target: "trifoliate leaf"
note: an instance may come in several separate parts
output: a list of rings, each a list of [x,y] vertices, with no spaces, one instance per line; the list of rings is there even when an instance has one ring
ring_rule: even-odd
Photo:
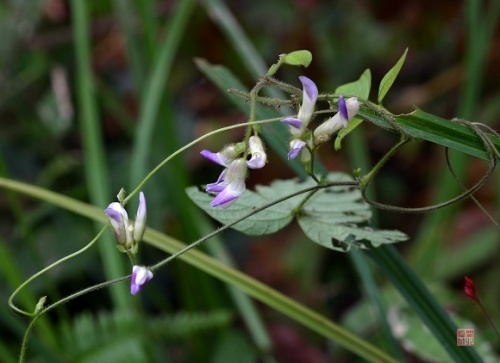
[[[295,51],[285,55],[283,59],[283,63],[290,65],[308,67],[312,60],[312,53],[306,50],[298,50],[300,51]]]
[[[379,88],[378,99],[378,103],[381,104],[383,99],[393,84],[399,73],[405,61],[408,50],[407,47],[405,51],[397,62],[386,74],[381,81]]]

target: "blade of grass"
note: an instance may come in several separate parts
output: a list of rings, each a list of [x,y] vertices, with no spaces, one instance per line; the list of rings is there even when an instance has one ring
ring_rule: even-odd
[[[84,153],[86,182],[89,189],[90,199],[94,205],[99,205],[102,209],[99,213],[104,214],[102,210],[111,201],[110,194],[107,189],[109,185],[102,138],[94,92],[93,76],[91,68],[91,58],[90,51],[88,3],[86,0],[72,0],[71,5],[75,43],[77,78],[77,102]],[[125,269],[120,256],[115,249],[111,234],[107,234],[99,245],[99,250],[106,279],[111,279],[125,274]],[[123,285],[117,285],[110,289],[112,299],[116,307],[125,308],[130,305],[127,288]]]
[[[121,33],[124,35],[127,55],[132,73],[135,87],[139,95],[144,88],[145,78],[145,61],[143,58],[143,54],[140,48],[135,29],[137,29],[137,25],[134,19],[135,12],[131,0],[115,0],[113,1],[115,13],[118,19]]]
[[[357,272],[366,292],[369,300],[373,305],[377,314],[377,318],[380,323],[387,347],[394,357],[399,361],[404,361],[404,355],[398,343],[394,337],[390,326],[387,320],[388,312],[374,277],[375,273],[371,265],[365,255],[356,249],[352,249],[348,255]],[[368,149],[362,137],[362,129],[359,128],[349,134],[349,140],[346,144],[351,161],[350,165],[355,168],[360,168],[365,171],[370,170],[370,162],[368,154]],[[371,221],[373,226],[378,226],[377,220],[378,218],[377,210],[373,210]],[[369,197],[373,198],[375,188],[371,188]]]
[[[500,7],[497,2],[490,2],[487,17],[481,12],[482,1],[469,0],[464,2],[464,12],[467,25],[467,32],[468,38],[465,59],[465,81],[463,85],[458,110],[458,115],[466,119],[473,119],[475,115],[486,64],[487,54],[492,35],[500,14]],[[439,248],[440,242],[447,239],[454,228],[447,228],[452,225],[457,213],[460,203],[451,207],[439,210],[429,215],[423,222],[415,242],[413,251],[409,254],[412,258],[415,268],[430,279],[434,274],[434,266],[439,266],[439,257],[444,251]],[[443,166],[443,171],[437,175],[437,179],[433,184],[437,186],[435,193],[434,202],[446,200],[456,195],[461,191],[461,187],[453,178],[448,170]],[[453,157],[454,172],[461,181],[464,177],[469,164],[465,155],[458,155]],[[500,143],[496,142],[498,149]]]
[[[201,4],[212,19],[221,29],[233,47],[238,53],[247,70],[253,78],[257,78],[267,73],[267,66],[260,56],[259,53],[250,41],[242,29],[233,15],[229,10],[224,2],[220,0],[201,0]]]
[[[196,249],[193,249],[178,257],[182,260],[219,279],[240,289],[249,295],[314,331],[324,337],[333,341],[370,362],[383,362],[389,363],[397,362],[385,353],[369,343],[357,337],[328,319],[303,305],[258,281],[212,258]],[[107,223],[107,218],[99,208],[51,191],[21,182],[0,178],[0,187],[18,192],[26,195],[55,205],[59,207],[101,223]],[[182,243],[153,229],[147,229],[144,237],[144,241],[168,253],[173,254],[186,246]]]
[[[131,160],[130,177],[130,183],[131,189],[138,184],[148,169],[148,154],[154,130],[155,122],[158,116],[162,93],[167,83],[169,76],[172,62],[182,36],[186,32],[187,22],[194,4],[194,0],[182,0],[177,5],[176,9],[172,15],[173,19],[168,30],[168,35],[160,45],[157,58],[152,72],[148,79],[143,97],[141,101],[141,107],[136,135],[134,142]]]
[[[378,248],[367,251],[367,254],[376,262],[378,266],[392,282],[415,312],[419,315],[425,325],[430,328],[433,334],[446,350],[454,362],[461,362],[465,363],[474,362],[480,363],[482,360],[473,347],[457,347],[456,336],[457,327],[445,312],[423,283],[419,277],[405,262],[393,246],[383,246],[382,248]]]
[[[158,22],[156,17],[155,6],[158,6],[158,3],[148,0],[135,1],[135,6],[139,8],[138,12],[142,21],[142,27],[144,31],[144,36],[143,36],[145,47],[145,53],[147,57],[148,64],[152,64],[154,59],[156,59],[156,37],[158,33]]]

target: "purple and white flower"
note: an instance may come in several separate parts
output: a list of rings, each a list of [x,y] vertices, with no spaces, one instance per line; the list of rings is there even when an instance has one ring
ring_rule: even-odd
[[[343,96],[340,96],[338,101],[339,111],[334,116],[327,120],[315,129],[314,133],[314,137],[315,145],[329,140],[335,132],[347,126],[349,120],[353,118],[357,114],[359,110],[359,102],[356,97],[352,97],[346,100],[344,100]]]
[[[153,273],[146,268],[142,266],[134,265],[133,267],[133,271],[131,279],[131,288],[130,290],[132,295],[136,295],[153,277]]]
[[[118,202],[112,202],[105,211],[106,214],[109,218],[112,230],[116,240],[120,244],[126,244],[126,242],[132,239],[129,227],[128,215],[122,204]]]
[[[144,193],[140,192],[139,195],[139,206],[137,212],[133,230],[133,238],[135,242],[140,242],[142,239],[145,231],[147,214],[146,202],[145,198]]]
[[[261,168],[265,166],[267,160],[267,156],[264,150],[264,147],[261,139],[257,136],[251,136],[249,139],[249,153],[252,157],[246,163],[249,168],[253,169],[257,169]]]
[[[218,207],[227,208],[246,190],[245,180],[247,172],[247,166],[246,162],[243,158],[239,158],[231,162],[231,163],[227,168],[223,170],[218,179],[215,183],[207,184],[206,191],[217,196],[211,202],[212,207]]]
[[[139,206],[134,224],[131,224],[128,218],[128,215],[122,204],[118,202],[111,203],[105,211],[106,214],[109,218],[112,230],[118,244],[127,246],[128,247],[132,246],[134,242],[139,243],[142,239],[145,230],[147,213],[145,195],[140,191],[139,198]]]
[[[297,118],[289,117],[282,120],[286,124],[290,125],[290,131],[294,138],[300,138],[310,121],[312,117],[314,110],[315,105],[318,95],[318,91],[317,87],[313,81],[305,76],[301,76],[299,79],[303,86],[303,94],[302,103],[298,113]]]
[[[209,160],[225,167],[228,167],[232,161],[238,157],[244,150],[246,146],[242,143],[238,144],[231,144],[225,147],[220,151],[216,153],[212,152],[208,150],[203,150],[199,153]]]
[[[306,144],[307,143],[299,139],[293,139],[290,143],[290,150],[288,154],[288,160],[290,160],[296,158],[299,153],[304,147]]]

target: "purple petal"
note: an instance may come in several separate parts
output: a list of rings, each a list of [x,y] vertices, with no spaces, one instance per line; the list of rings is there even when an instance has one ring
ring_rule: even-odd
[[[112,231],[116,239],[119,244],[123,244],[127,242],[128,238],[128,218],[127,213],[120,202],[112,202],[105,211],[106,214],[109,218],[111,226]]]
[[[153,277],[153,273],[149,270],[144,267],[135,265],[133,267],[133,271],[131,281],[131,293],[132,295],[136,295]]]
[[[252,169],[259,169],[264,167],[266,163],[266,158],[262,155],[258,156],[252,156],[252,158],[246,162],[247,166]]]
[[[134,241],[139,242],[141,241],[144,234],[146,223],[147,210],[145,197],[143,192],[140,192],[139,197],[139,205],[134,226],[134,232],[133,237]]]
[[[300,76],[299,79],[303,85],[303,89],[308,98],[310,99],[312,103],[315,103],[318,95],[318,89],[314,82],[310,79],[309,78],[304,76]]]
[[[227,166],[227,160],[225,160],[220,153],[215,153],[208,150],[203,150],[199,153],[203,156],[209,160],[213,162],[223,166]]]
[[[249,152],[251,155],[251,159],[246,162],[247,166],[253,169],[258,169],[264,167],[266,163],[267,159],[267,155],[266,155],[262,141],[258,136],[251,136],[248,143],[249,145]]]
[[[208,193],[217,194],[221,192],[227,185],[228,184],[224,182],[224,180],[227,170],[228,169],[224,169],[219,176],[216,182],[215,183],[211,183],[206,185],[206,190]]]
[[[237,181],[230,184],[220,193],[213,199],[211,203],[212,207],[217,207],[226,208],[230,206],[245,190],[246,186],[244,181]]]
[[[122,224],[124,223],[123,217],[123,213],[119,212],[121,210],[114,205],[120,205],[121,207],[121,204],[117,202],[112,202],[105,211],[105,213],[110,219],[110,221],[113,225],[113,223]]]
[[[290,150],[288,154],[288,160],[294,159],[298,155],[300,151],[306,144],[304,141],[300,140],[292,140],[290,144],[291,149]]]
[[[300,119],[288,117],[280,121],[287,124],[295,128],[300,130],[302,128],[303,124],[303,123]]]
[[[339,110],[340,115],[343,120],[348,121],[349,119],[348,112],[345,100],[343,96],[341,95],[338,100],[338,104]]]

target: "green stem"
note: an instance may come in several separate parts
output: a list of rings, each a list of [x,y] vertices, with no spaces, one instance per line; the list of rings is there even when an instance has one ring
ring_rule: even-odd
[[[84,252],[94,245],[94,244],[100,237],[105,231],[107,226],[106,226],[101,229],[93,240],[89,242],[86,246],[79,250],[62,258],[41,270],[36,273],[29,278],[16,289],[10,296],[8,300],[8,303],[11,309],[20,314],[25,316],[32,317],[38,314],[34,313],[30,313],[23,310],[17,307],[13,302],[13,300],[18,293],[28,284],[39,276],[60,264]]]
[[[382,167],[395,152],[403,145],[409,141],[408,137],[403,136],[400,141],[389,150],[379,161],[372,169],[371,171],[360,179],[359,188],[362,191],[364,191],[371,181],[380,170]]]

